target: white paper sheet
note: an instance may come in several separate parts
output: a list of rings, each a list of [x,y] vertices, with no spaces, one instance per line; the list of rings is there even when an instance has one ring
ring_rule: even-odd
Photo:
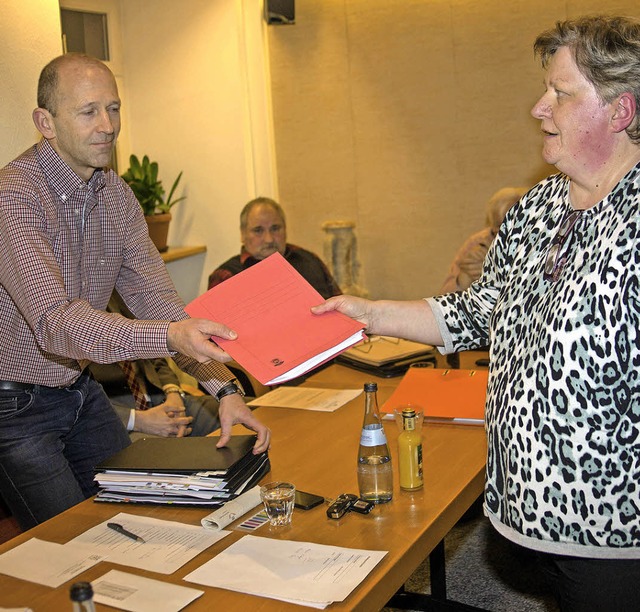
[[[0,573],[54,588],[59,586],[104,559],[105,556],[98,551],[89,551],[33,538],[8,551],[0,556]]]
[[[273,390],[247,403],[250,406],[262,406],[292,408],[319,411],[332,412],[354,399],[362,393],[362,389],[325,389],[305,387],[288,387],[284,386]]]
[[[230,532],[205,530],[201,527],[124,513],[120,513],[115,516],[74,538],[66,546],[83,546],[95,553],[107,556],[109,561],[120,564],[165,574],[171,574],[202,551],[231,533]],[[137,542],[107,527],[107,522],[117,522],[128,530],[144,539],[144,543]]]
[[[126,610],[132,612],[177,612],[202,595],[204,591],[163,582],[115,570],[111,570],[103,576],[92,582],[95,602],[113,607],[120,610]]]
[[[351,592],[371,571],[388,552],[381,551],[360,550],[322,545],[313,543],[282,540],[246,535],[209,561],[186,576],[184,580],[199,584],[232,590],[317,607],[336,601],[343,601]]]
[[[237,519],[241,516],[262,503],[260,496],[260,486],[255,486],[232,501],[226,502],[223,507],[204,517],[201,521],[202,526],[208,529],[218,530],[222,529]]]

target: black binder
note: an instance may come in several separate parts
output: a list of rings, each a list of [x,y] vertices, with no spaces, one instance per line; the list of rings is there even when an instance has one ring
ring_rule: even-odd
[[[138,440],[97,466],[96,470],[101,471],[109,470],[178,473],[209,471],[218,470],[224,473],[235,468],[237,470],[243,459],[250,458],[256,439],[255,435],[232,436],[226,447],[218,449],[216,445],[219,440],[219,436],[204,437],[204,436],[176,438],[152,437]]]
[[[254,435],[232,436],[227,446],[220,449],[215,448],[220,437],[146,438],[137,441],[100,464],[96,469],[96,479],[101,489],[93,500],[97,502],[109,502],[218,507],[254,486],[271,469],[267,452],[254,455],[252,451],[256,439]],[[120,473],[126,478],[133,477],[134,481],[115,482],[109,477]],[[186,485],[185,479],[196,481],[196,487]],[[185,483],[185,488],[176,487],[176,476],[179,483]],[[116,476],[115,481],[121,481],[123,476]]]

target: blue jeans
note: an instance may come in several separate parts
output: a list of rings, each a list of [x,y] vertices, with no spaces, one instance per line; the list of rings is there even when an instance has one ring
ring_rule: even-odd
[[[101,386],[88,375],[83,374],[72,386],[61,389],[37,386],[31,391],[0,391],[0,494],[23,529],[27,529],[56,515],[98,492],[93,480],[94,469],[100,462],[130,444],[126,430],[110,404]]]

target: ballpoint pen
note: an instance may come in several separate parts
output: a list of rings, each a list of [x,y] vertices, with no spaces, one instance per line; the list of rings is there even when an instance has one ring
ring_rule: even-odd
[[[117,523],[110,522],[106,524],[108,528],[112,529],[125,536],[142,543],[145,543],[145,540],[141,537],[127,530],[121,525]]]

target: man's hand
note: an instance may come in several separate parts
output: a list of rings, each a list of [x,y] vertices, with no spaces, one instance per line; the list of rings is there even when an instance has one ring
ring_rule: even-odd
[[[212,340],[212,336],[232,340],[237,337],[237,333],[222,324],[205,319],[194,318],[170,323],[167,335],[167,343],[169,350],[178,352],[191,357],[201,363],[214,360],[224,363],[230,361],[231,357]]]
[[[269,429],[256,418],[252,412],[246,405],[241,395],[237,393],[225,396],[221,399],[219,407],[220,433],[220,439],[217,445],[218,448],[225,446],[231,437],[231,429],[233,425],[240,423],[246,427],[257,433],[258,437],[253,449],[253,454],[258,454],[267,450],[269,446],[271,433]]]
[[[189,435],[192,431],[189,425],[194,418],[185,415],[184,405],[181,408],[164,403],[146,410],[136,410],[135,419],[134,431],[165,437],[181,437]],[[176,395],[181,399],[178,394],[169,394]]]

